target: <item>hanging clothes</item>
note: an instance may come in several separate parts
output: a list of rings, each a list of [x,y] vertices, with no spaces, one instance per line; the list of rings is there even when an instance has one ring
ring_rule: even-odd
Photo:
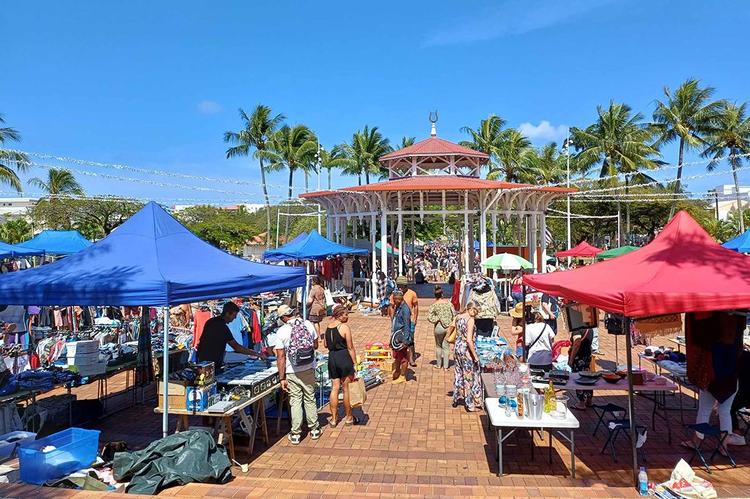
[[[194,312],[193,317],[194,321],[193,330],[193,342],[192,344],[193,348],[197,348],[201,336],[206,322],[213,316],[210,310],[204,310],[202,308]]]

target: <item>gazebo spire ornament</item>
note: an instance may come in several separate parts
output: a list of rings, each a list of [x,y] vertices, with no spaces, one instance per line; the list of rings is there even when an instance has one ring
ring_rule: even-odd
[[[437,110],[429,113],[429,120],[431,123],[431,134],[430,132],[431,137],[436,137],[437,135],[436,128],[436,124],[438,120],[438,114]]]

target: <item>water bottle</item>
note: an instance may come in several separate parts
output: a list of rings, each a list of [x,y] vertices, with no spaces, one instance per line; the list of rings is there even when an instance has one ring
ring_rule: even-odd
[[[640,467],[640,471],[638,475],[639,489],[639,494],[642,496],[648,496],[648,479],[645,467]]]

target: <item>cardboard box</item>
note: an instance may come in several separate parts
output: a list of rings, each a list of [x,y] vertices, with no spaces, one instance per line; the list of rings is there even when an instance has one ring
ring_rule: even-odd
[[[187,387],[185,399],[186,409],[195,412],[201,412],[206,410],[209,405],[211,405],[209,398],[217,393],[217,383],[212,384],[204,387],[197,387],[193,386]]]
[[[187,382],[175,381],[168,381],[168,393],[169,397],[178,395],[184,397],[186,393],[187,386]],[[163,394],[163,380],[158,380],[157,390],[159,394]]]
[[[186,399],[184,394],[182,395],[169,395],[168,399],[170,409],[176,409],[185,410]],[[161,410],[163,407],[163,394],[159,392],[158,401],[158,406]]]

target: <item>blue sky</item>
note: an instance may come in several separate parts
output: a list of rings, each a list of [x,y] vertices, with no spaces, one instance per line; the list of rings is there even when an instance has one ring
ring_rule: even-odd
[[[749,101],[750,73],[745,32],[750,18],[750,4],[743,2],[593,0],[378,2],[209,2],[185,0],[178,2],[35,1],[6,4],[0,12],[0,36],[3,46],[3,75],[0,79],[0,114],[23,135],[22,149],[55,155],[257,183],[258,168],[253,159],[225,160],[222,133],[240,127],[237,110],[263,103],[286,115],[290,123],[305,123],[316,131],[326,147],[350,138],[352,132],[366,124],[378,127],[395,142],[405,135],[424,138],[429,134],[428,111],[439,109],[438,135],[453,141],[464,138],[459,129],[495,112],[533,136],[537,144],[560,139],[568,125],[585,126],[594,119],[595,107],[612,99],[625,102],[649,117],[664,85],[675,86],[690,76],[716,87],[718,97]],[[259,187],[146,175],[145,180],[234,192],[224,193],[78,175],[89,194],[108,193],[161,200],[194,199],[259,201]],[[690,190],[698,191],[731,181],[729,175],[687,182]],[[90,166],[71,165],[85,170],[135,178],[140,175]],[[283,173],[270,176],[274,194],[280,196],[287,177]],[[335,177],[336,187],[356,183],[356,177]],[[668,148],[663,159],[673,163],[675,154]],[[700,174],[703,168],[693,166],[684,175]],[[39,168],[31,176],[47,173]]]

